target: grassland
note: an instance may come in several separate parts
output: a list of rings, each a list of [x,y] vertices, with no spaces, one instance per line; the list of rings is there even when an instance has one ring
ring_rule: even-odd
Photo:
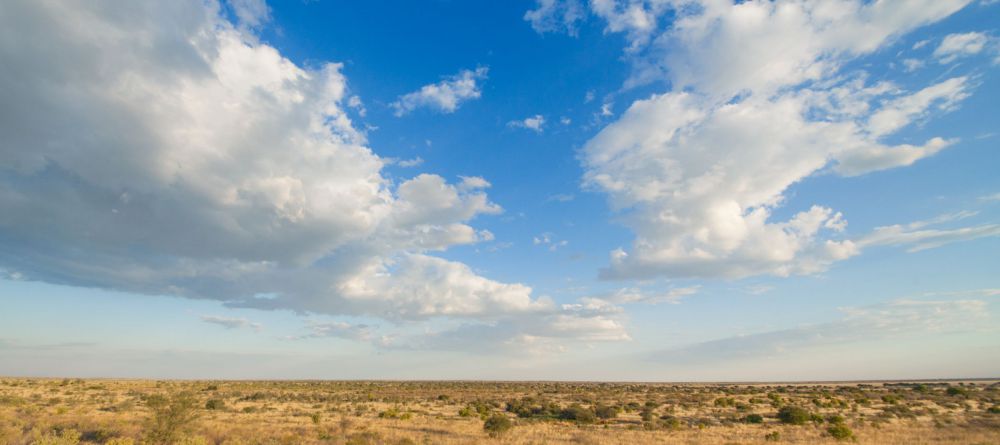
[[[284,444],[571,444],[756,444],[789,443],[930,444],[1000,444],[1000,383],[992,381],[811,384],[667,384],[535,382],[238,381],[162,381],[0,378],[0,443],[7,444]],[[498,427],[490,435],[483,426],[490,417]]]

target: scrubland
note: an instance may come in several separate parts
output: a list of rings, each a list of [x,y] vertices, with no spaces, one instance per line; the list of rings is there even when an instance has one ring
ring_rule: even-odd
[[[776,444],[784,443],[931,444],[1000,444],[1000,383],[993,381],[943,382],[898,382],[799,384],[676,384],[652,383],[319,381],[167,381],[0,378],[0,444],[105,444],[109,445],[168,444],[509,444]]]

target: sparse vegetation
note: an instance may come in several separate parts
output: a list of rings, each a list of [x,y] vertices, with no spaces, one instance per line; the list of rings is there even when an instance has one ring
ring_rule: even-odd
[[[975,444],[1000,443],[1000,384],[993,382],[954,383],[930,382],[913,383],[744,385],[521,382],[214,382],[57,380],[0,378],[0,444],[9,445],[224,445],[469,444],[477,442],[515,444],[673,444],[834,443],[846,440],[861,444]]]

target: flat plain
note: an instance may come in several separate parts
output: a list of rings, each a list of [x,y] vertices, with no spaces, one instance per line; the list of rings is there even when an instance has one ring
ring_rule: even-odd
[[[1000,382],[987,380],[970,381],[720,384],[524,382],[346,381],[181,381],[74,379],[0,378],[0,444],[103,444],[114,445],[143,444],[477,444],[770,444],[774,443],[945,444],[1000,444]]]

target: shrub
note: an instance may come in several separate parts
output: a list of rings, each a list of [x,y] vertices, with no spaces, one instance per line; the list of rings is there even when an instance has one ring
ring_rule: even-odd
[[[714,405],[720,407],[729,407],[734,406],[736,402],[734,398],[718,398],[714,401]]]
[[[77,431],[73,429],[61,429],[44,435],[32,443],[38,445],[77,445],[80,440],[81,434]]]
[[[765,433],[764,439],[767,441],[779,441],[781,438],[780,433],[777,431],[773,431],[766,434]]]
[[[210,399],[205,403],[205,408],[209,410],[220,410],[225,409],[225,404],[223,400],[219,399]]]
[[[854,438],[853,431],[843,423],[838,423],[827,428],[827,433],[834,438],[838,440],[849,440]]]
[[[994,405],[987,409],[988,412],[994,414],[1000,414],[1000,405]]]
[[[783,423],[797,425],[802,425],[811,420],[812,416],[808,411],[802,408],[793,406],[784,406],[778,412],[778,419]]]
[[[677,430],[682,428],[682,422],[677,418],[673,416],[668,415],[661,417],[660,425],[664,428],[673,430]]]
[[[763,423],[764,419],[760,414],[750,414],[746,416],[741,420],[745,423],[758,424]]]
[[[513,428],[513,424],[508,417],[502,414],[495,414],[485,420],[483,429],[491,437],[496,438],[503,435]]]
[[[578,404],[573,404],[560,412],[560,418],[567,420],[572,420],[581,423],[592,423],[596,421],[596,415],[592,410],[583,407]]]
[[[147,398],[146,403],[151,411],[151,415],[146,421],[146,438],[149,443],[167,445],[178,441],[184,434],[189,433],[198,417],[197,406],[197,401],[191,393],[185,392],[176,394],[169,398],[161,395],[154,395]]]
[[[644,406],[641,412],[641,419],[645,422],[649,422],[653,420],[655,413],[655,408],[648,406]]]
[[[950,396],[961,396],[965,397],[969,394],[967,389],[958,387],[951,386],[946,389],[946,394]]]
[[[598,418],[603,419],[611,419],[617,417],[618,413],[617,407],[601,405],[595,409],[595,414]]]

